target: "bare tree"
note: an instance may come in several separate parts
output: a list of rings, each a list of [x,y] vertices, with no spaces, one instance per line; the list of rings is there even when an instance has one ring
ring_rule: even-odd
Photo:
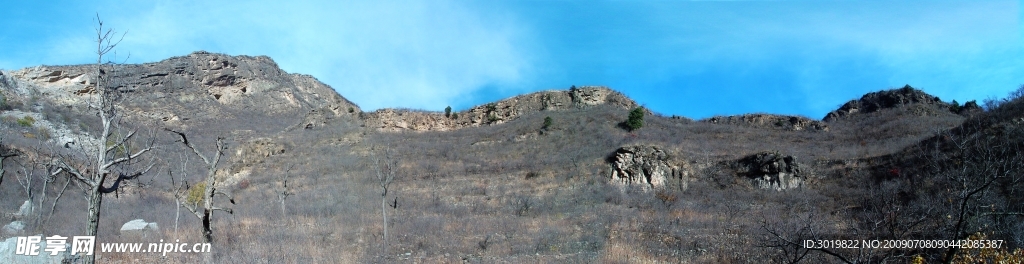
[[[115,41],[116,32],[111,29],[104,30],[102,21],[97,14],[96,22],[97,60],[95,67],[95,101],[90,103],[90,107],[100,118],[102,131],[98,136],[98,146],[88,149],[81,155],[65,155],[58,158],[54,165],[58,168],[55,173],[66,172],[84,189],[88,198],[88,218],[86,236],[97,236],[103,195],[116,191],[122,187],[122,182],[135,179],[147,173],[156,164],[150,161],[148,165],[138,166],[136,161],[154,148],[152,140],[136,151],[131,143],[137,131],[133,128],[124,133],[121,123],[122,117],[116,104],[123,99],[117,85],[112,85],[111,78],[113,67],[103,67],[103,56],[119,44],[124,35]],[[95,255],[89,255],[84,257],[84,263],[95,263]],[[75,162],[76,158],[87,160],[83,162]]]
[[[5,173],[3,162],[8,158],[12,157],[17,156],[17,154],[12,152],[10,153],[0,153],[0,183],[2,183]],[[0,138],[0,142],[2,142],[2,138]]]
[[[374,168],[375,175],[381,188],[383,230],[382,241],[382,248],[383,256],[387,257],[387,228],[388,224],[386,211],[387,205],[387,199],[388,189],[395,177],[395,172],[397,169],[397,161],[391,155],[389,147],[385,147],[382,151],[383,152],[380,156],[376,155],[373,156]]]
[[[1024,179],[1024,155],[1020,151],[1024,137],[1024,129],[1014,126],[1007,126],[995,132],[985,132],[986,124],[967,122],[959,128],[941,135],[942,140],[936,146],[937,150],[948,146],[952,151],[936,151],[930,158],[930,164],[933,170],[940,171],[947,187],[946,193],[947,223],[946,240],[965,239],[978,230],[982,230],[1005,236],[1012,236],[1010,227],[1024,219],[1024,210],[1021,206],[1019,187]],[[943,261],[950,264],[959,249],[951,246],[943,255]]]
[[[227,197],[232,204],[234,203],[233,197],[228,193],[224,192],[218,190],[218,183],[215,176],[217,167],[226,147],[223,142],[223,138],[218,138],[216,142],[217,148],[212,158],[202,154],[188,139],[184,133],[170,130],[168,130],[180,136],[182,143],[191,150],[207,164],[207,175],[204,183],[195,185],[190,188],[183,188],[186,184],[184,177],[185,172],[183,167],[183,177],[178,189],[175,192],[175,197],[178,203],[193,213],[202,223],[202,229],[204,238],[207,243],[213,243],[212,218],[213,212],[219,210],[233,214],[233,210],[229,208],[222,208],[214,205],[214,199],[216,195],[221,195]],[[202,194],[202,197],[194,197],[193,192]]]
[[[816,252],[821,253],[832,257],[832,262],[853,263],[858,261],[852,261],[842,254],[827,248],[817,247],[806,247],[805,242],[809,240],[813,241],[823,239],[820,233],[822,223],[816,217],[811,214],[806,214],[792,219],[782,220],[777,218],[773,221],[769,221],[767,217],[762,216],[761,228],[767,234],[763,240],[759,242],[759,246],[768,249],[774,249],[776,254],[771,256],[772,262],[785,263],[799,263],[812,257],[817,257],[817,259],[809,262],[820,262],[824,260],[823,256],[813,256],[809,253]],[[800,219],[796,221],[792,220]]]
[[[287,169],[285,173],[281,175],[281,182],[282,186],[277,194],[281,205],[282,218],[285,218],[287,216],[286,205],[286,201],[287,197],[294,194],[288,184],[293,166]]]

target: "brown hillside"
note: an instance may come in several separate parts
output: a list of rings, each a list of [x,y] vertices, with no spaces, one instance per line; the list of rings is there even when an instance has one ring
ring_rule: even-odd
[[[228,263],[414,262],[425,263],[673,263],[856,262],[909,262],[917,256],[936,263],[948,255],[969,256],[975,251],[937,249],[816,250],[786,241],[829,239],[871,240],[930,239],[966,239],[975,232],[1003,241],[1007,250],[1024,246],[1020,193],[1021,122],[1020,99],[1008,100],[999,107],[971,117],[960,116],[937,98],[912,88],[872,93],[844,105],[823,121],[762,113],[696,121],[647,113],[641,129],[629,132],[620,126],[637,103],[607,87],[593,87],[526,94],[456,112],[457,118],[434,112],[387,109],[365,112],[310,76],[283,73],[268,57],[230,56],[200,52],[155,63],[117,66],[123,90],[133,97],[124,103],[134,125],[155,134],[157,170],[105,199],[97,243],[166,241],[201,242],[200,222],[178,208],[171,190],[185,182],[190,186],[205,179],[203,163],[161,128],[183,129],[199,147],[211,153],[214,137],[227,137],[228,147],[214,179],[235,198],[213,200],[235,211],[213,217],[213,261]],[[0,186],[2,220],[28,223],[23,231],[0,233],[0,238],[31,234],[72,236],[83,234],[84,201],[73,183],[58,203],[53,200],[68,182],[67,176],[47,177],[47,155],[68,153],[64,138],[98,133],[84,101],[90,97],[88,66],[43,66],[2,73],[0,87],[7,103],[2,109],[2,150],[18,149],[23,155],[5,161],[6,176]],[[197,263],[207,258],[202,254],[152,254],[104,253],[100,260],[116,263],[143,262]],[[121,224],[139,218],[158,223],[161,229],[142,239],[120,233]],[[387,153],[397,177],[383,198],[376,168]],[[37,215],[15,215],[26,200],[44,205]],[[963,186],[986,189],[966,198]],[[382,249],[384,225],[388,230],[387,255]],[[381,210],[387,211],[388,222],[381,222]],[[963,171],[981,177],[965,179]]]

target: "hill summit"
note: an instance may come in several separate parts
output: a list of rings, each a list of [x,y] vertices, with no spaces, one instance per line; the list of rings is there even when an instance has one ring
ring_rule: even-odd
[[[973,101],[966,103],[963,108],[957,107],[951,108],[952,104],[944,102],[938,97],[928,94],[921,90],[914,88],[906,84],[903,88],[873,92],[863,95],[860,99],[852,100],[842,105],[840,108],[829,113],[823,118],[824,121],[829,122],[860,114],[872,113],[885,109],[908,105],[923,105],[941,109],[949,109],[955,113],[970,112],[975,112],[981,108]]]

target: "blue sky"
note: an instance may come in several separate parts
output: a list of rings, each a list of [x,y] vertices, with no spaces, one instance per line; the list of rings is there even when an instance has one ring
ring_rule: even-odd
[[[0,16],[4,29],[0,36],[0,68],[10,70],[39,65],[80,64],[94,62],[93,19],[97,11],[109,26],[128,32],[118,49],[119,57],[131,52],[128,63],[152,62],[201,50],[237,55],[269,55],[287,72],[311,74],[366,110],[388,107],[416,108],[439,111],[448,105],[459,110],[514,95],[549,89],[566,89],[571,85],[604,85],[620,91],[658,113],[696,118],[757,112],[802,115],[817,119],[846,101],[874,91],[910,84],[948,101],[1002,97],[1024,83],[1024,47],[1020,1],[369,1],[361,2],[317,1],[290,3],[283,1],[19,1],[5,4]]]

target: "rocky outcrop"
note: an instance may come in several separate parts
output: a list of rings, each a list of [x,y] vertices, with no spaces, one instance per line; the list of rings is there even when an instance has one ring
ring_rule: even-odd
[[[468,119],[461,116],[465,113],[455,113],[458,118],[445,117],[443,113],[435,112],[418,111],[405,109],[381,109],[364,115],[364,127],[375,128],[381,131],[390,131],[394,132],[401,131],[449,131],[468,126]]]
[[[382,109],[363,115],[364,125],[370,128],[375,128],[382,131],[447,131],[470,127],[474,127],[505,123],[529,113],[544,111],[552,111],[572,109],[580,109],[598,105],[610,105],[628,109],[638,107],[636,103],[624,95],[606,87],[598,86],[583,86],[565,91],[546,91],[517,96],[499,101],[477,106],[461,112],[454,112],[452,117],[446,117],[442,112],[432,112],[398,109]]]
[[[797,131],[829,131],[828,125],[823,122],[804,117],[767,114],[743,114],[745,115],[723,116],[717,116],[702,120],[702,122],[717,124],[727,124],[747,126],[762,128]]]
[[[220,186],[229,186],[234,185],[246,179],[250,176],[257,165],[263,163],[272,157],[284,154],[289,149],[288,145],[280,143],[270,138],[266,138],[260,137],[244,142],[236,149],[234,155],[230,157],[230,162],[231,166],[225,170],[218,170],[215,177],[217,177]]]
[[[908,105],[923,105],[943,111],[946,111],[950,109],[951,104],[942,101],[937,97],[931,95],[907,85],[902,88],[875,92],[866,94],[857,100],[852,100],[844,104],[838,109],[827,114],[823,119],[826,122],[831,122],[858,114],[862,114],[876,112],[883,109],[892,108]],[[917,111],[923,111],[926,109],[921,109]]]
[[[670,154],[658,147],[652,146],[638,145],[619,148],[610,158],[611,168],[611,181],[617,184],[657,188],[664,187],[669,179],[681,179],[680,184],[680,188],[685,188],[685,175],[674,163]]]
[[[795,156],[785,155],[775,152],[762,152],[745,157],[736,162],[738,175],[749,177],[758,188],[780,191],[800,187],[804,180],[804,176]]]
[[[977,103],[974,99],[965,103],[961,106],[953,105],[951,106],[950,110],[958,114],[966,116],[972,116],[980,113],[984,111]]]

